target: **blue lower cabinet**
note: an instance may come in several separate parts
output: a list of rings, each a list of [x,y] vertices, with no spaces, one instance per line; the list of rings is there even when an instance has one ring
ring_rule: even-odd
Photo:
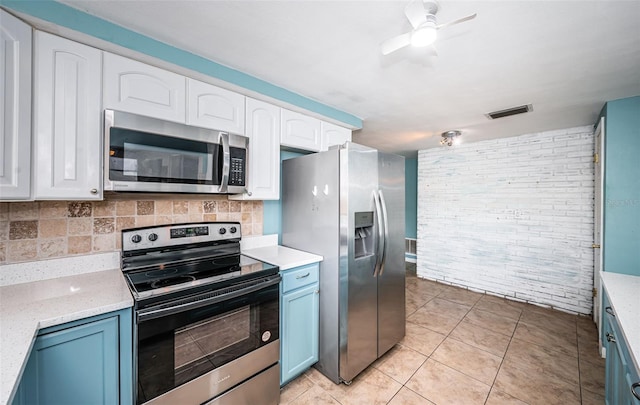
[[[131,310],[124,310],[43,330],[39,334],[34,344],[14,400],[13,404],[63,404],[67,405],[110,404],[132,404],[131,329]]]
[[[283,284],[281,299],[280,340],[280,361],[281,377],[280,382],[281,386],[295,378],[318,361],[319,315],[319,301],[318,264],[313,264],[292,269],[282,272]]]
[[[607,304],[605,308],[606,313],[603,318],[603,331],[604,337],[603,344],[606,348],[605,379],[605,403],[608,405],[640,405],[640,399],[634,396],[632,389],[634,383],[640,382],[640,377],[632,361],[628,346],[617,322],[613,309]],[[640,388],[635,388],[636,393],[640,396]],[[608,304],[608,298],[605,293],[604,302]]]

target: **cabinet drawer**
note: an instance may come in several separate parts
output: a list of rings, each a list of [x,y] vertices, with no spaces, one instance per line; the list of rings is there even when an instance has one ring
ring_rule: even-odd
[[[318,264],[307,265],[282,272],[282,293],[283,293],[314,283],[318,282],[319,274],[319,268]]]

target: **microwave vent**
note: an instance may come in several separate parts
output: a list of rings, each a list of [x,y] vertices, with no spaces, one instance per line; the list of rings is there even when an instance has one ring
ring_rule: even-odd
[[[533,110],[532,104],[524,105],[506,109],[492,112],[486,114],[487,118],[492,119],[496,119],[510,116],[529,112]]]

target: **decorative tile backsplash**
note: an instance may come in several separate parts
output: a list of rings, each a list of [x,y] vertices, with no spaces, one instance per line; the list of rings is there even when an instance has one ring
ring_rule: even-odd
[[[243,235],[261,235],[263,231],[263,201],[229,201],[226,196],[209,196],[205,199],[201,196],[183,196],[174,200],[164,196],[150,196],[136,195],[136,200],[130,195],[108,195],[106,200],[93,202],[81,201],[50,201],[15,203],[0,203],[0,264],[4,264],[117,250],[121,249],[120,230],[128,228],[173,223],[205,221],[240,221]]]

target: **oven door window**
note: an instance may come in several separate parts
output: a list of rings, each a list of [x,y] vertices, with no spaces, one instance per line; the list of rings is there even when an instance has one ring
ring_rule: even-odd
[[[192,184],[219,185],[221,181],[222,161],[222,146],[215,144],[147,133],[115,127],[110,129],[109,170],[109,180],[116,181],[151,182]]]
[[[247,354],[260,347],[276,340],[279,336],[279,290],[277,285],[246,295],[211,305],[181,312],[138,323],[138,352],[137,365],[138,387],[137,403],[141,404],[167,392],[212,370]]]

